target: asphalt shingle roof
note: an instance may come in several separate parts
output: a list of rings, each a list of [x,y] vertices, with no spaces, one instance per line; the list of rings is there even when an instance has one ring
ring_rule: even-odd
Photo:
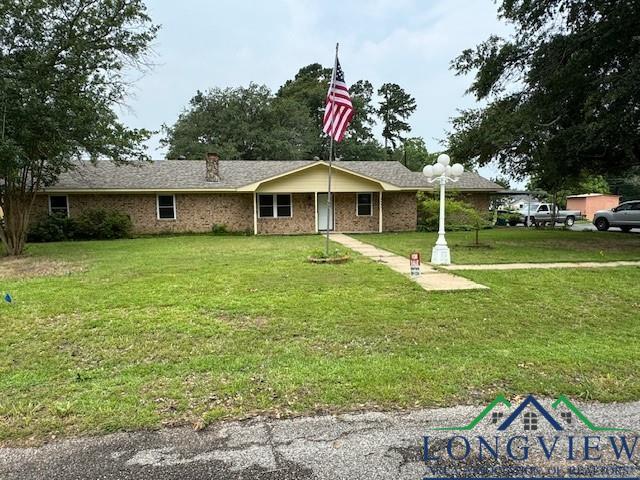
[[[146,190],[235,189],[301,168],[318,162],[312,160],[300,161],[268,161],[220,160],[219,165],[220,182],[207,182],[205,178],[206,169],[205,160],[161,160],[118,166],[107,160],[93,163],[83,161],[74,169],[61,175],[56,184],[48,188],[52,190]],[[412,172],[398,162],[374,161],[340,161],[333,164],[337,167],[403,188],[429,189],[433,187],[420,172]],[[495,191],[502,190],[502,187],[472,172],[465,172],[457,183],[450,187],[461,190],[480,190]]]

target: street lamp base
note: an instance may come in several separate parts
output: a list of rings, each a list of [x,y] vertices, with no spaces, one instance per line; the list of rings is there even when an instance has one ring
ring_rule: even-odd
[[[450,265],[451,263],[450,251],[448,245],[435,245],[432,250],[431,263],[435,265]]]

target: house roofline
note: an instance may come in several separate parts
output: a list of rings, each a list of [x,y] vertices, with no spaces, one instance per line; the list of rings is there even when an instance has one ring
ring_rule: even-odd
[[[168,193],[212,193],[216,192],[225,193],[239,193],[238,189],[232,188],[219,189],[205,188],[193,188],[189,189],[181,188],[176,189],[158,188],[149,188],[145,189],[133,188],[129,189],[117,188],[112,189],[104,188],[82,188],[78,189],[70,188],[56,188],[48,189],[46,188],[39,192],[40,193],[48,194],[65,193],[65,194],[70,193],[76,194],[80,193],[93,194],[101,193],[112,194],[150,194],[167,192]]]
[[[37,193],[44,194],[98,194],[102,193],[107,194],[150,194],[166,192],[169,193],[251,193],[257,190],[250,190],[245,187],[240,187],[236,188],[177,188],[173,189],[163,188],[147,188],[145,189],[135,188],[46,188]],[[427,186],[423,187],[417,186],[406,187],[384,188],[384,182],[376,180],[370,180],[381,185],[381,191],[387,191],[418,192],[420,191],[431,192],[435,190],[433,186]],[[453,188],[450,190],[456,190],[460,192],[501,193],[501,190],[478,188]]]
[[[455,185],[448,185],[446,189],[448,191],[452,191],[456,190],[462,192],[470,192],[493,193],[503,193],[503,190],[498,189],[477,187],[469,188],[464,187],[460,188]],[[420,191],[434,191],[440,188],[436,186],[426,186],[424,187],[412,187],[409,189]]]
[[[256,191],[263,183],[275,180],[312,168],[319,165],[329,166],[329,163],[323,160],[320,160],[292,170],[245,185],[238,188],[238,191]],[[393,184],[365,175],[353,171],[339,166],[332,162],[331,166],[336,170],[359,177],[378,184],[385,190],[393,191],[397,190],[401,190],[404,188]]]

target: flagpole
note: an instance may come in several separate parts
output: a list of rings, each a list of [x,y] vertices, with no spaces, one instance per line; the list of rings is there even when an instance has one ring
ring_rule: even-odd
[[[334,223],[333,212],[331,185],[332,177],[332,162],[334,143],[333,135],[330,135],[330,141],[328,175],[328,192],[327,209],[328,207],[327,216],[326,234],[325,249],[325,255],[329,256],[330,230]],[[336,72],[337,68],[339,43],[336,43],[335,59],[330,87],[331,91],[331,104],[333,109]]]

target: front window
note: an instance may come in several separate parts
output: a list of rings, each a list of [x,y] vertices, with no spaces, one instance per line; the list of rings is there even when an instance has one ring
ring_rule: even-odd
[[[175,199],[175,195],[157,195],[157,215],[158,219],[171,220],[177,219],[176,218]]]
[[[286,218],[292,216],[292,202],[290,194],[260,194],[258,197],[258,213],[260,218]]]
[[[50,214],[68,216],[69,211],[68,206],[68,198],[65,194],[61,196],[49,196],[49,210]]]
[[[372,193],[357,193],[357,216],[372,216]]]

